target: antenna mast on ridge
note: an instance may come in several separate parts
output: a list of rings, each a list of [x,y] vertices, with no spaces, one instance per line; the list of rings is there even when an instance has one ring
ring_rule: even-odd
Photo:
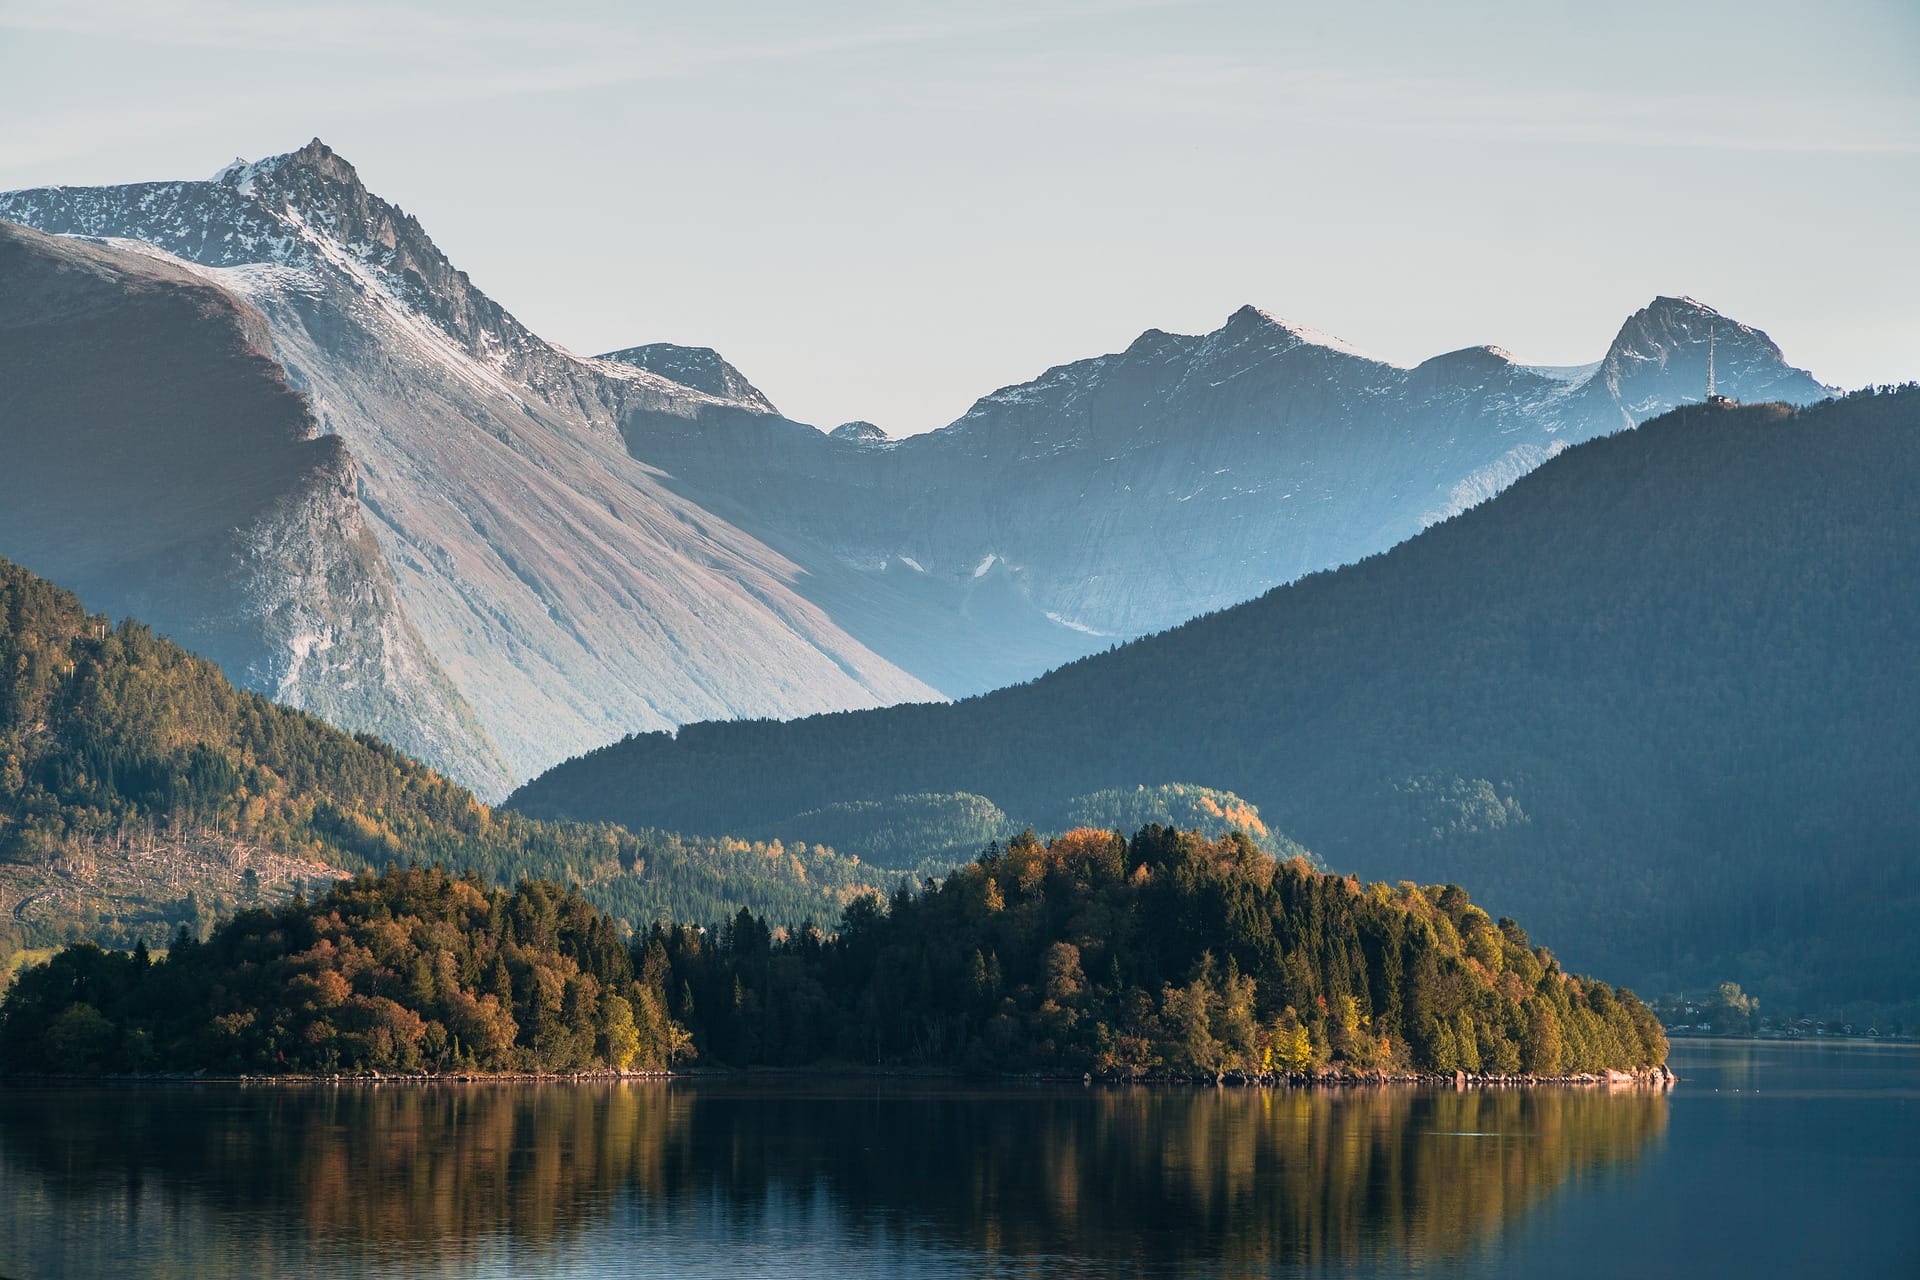
[[[1707,376],[1706,399],[1709,404],[1717,400],[1715,382],[1714,347],[1715,330],[1710,321],[1709,330],[1709,346]]]

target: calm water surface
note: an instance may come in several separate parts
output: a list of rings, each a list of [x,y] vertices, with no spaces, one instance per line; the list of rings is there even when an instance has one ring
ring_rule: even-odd
[[[1680,1044],[1673,1064],[1687,1080],[1670,1094],[1573,1088],[1499,1092],[1387,1088],[1349,1091],[1139,1090],[911,1084],[882,1081],[381,1087],[0,1088],[0,1275],[19,1280],[71,1277],[931,1276],[1557,1275],[1920,1276],[1920,1048],[1846,1045]]]

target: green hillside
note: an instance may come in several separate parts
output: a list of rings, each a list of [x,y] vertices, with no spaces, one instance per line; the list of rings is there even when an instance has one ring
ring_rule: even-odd
[[[1190,783],[1108,789],[1047,804],[1014,818],[985,796],[963,793],[926,793],[837,803],[800,813],[771,827],[766,833],[780,839],[824,845],[873,865],[931,876],[972,860],[991,843],[1005,843],[1024,831],[1058,834],[1081,826],[1130,832],[1150,824],[1195,831],[1214,837],[1242,830],[1265,852],[1281,858],[1313,855],[1264,824],[1257,808],[1233,793]]]
[[[604,825],[544,822],[483,805],[465,790],[372,737],[351,735],[230,685],[216,667],[131,621],[116,624],[86,612],[74,596],[0,559],[0,950],[88,939],[129,946],[137,939],[161,943],[181,924],[202,936],[217,915],[315,888],[362,867],[437,862],[502,886],[536,876],[582,885],[597,904],[638,926],[657,918],[717,920],[746,905],[781,920],[830,919],[861,889],[892,884],[858,862],[801,844],[686,838]]]

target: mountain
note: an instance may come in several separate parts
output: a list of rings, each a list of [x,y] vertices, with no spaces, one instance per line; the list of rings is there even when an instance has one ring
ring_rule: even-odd
[[[1616,412],[1619,425],[1630,425],[1700,399],[1699,391],[1708,384],[1710,363],[1716,392],[1741,401],[1804,404],[1821,397],[1824,391],[1805,373],[1787,365],[1779,348],[1764,333],[1730,322],[1687,298],[1661,298],[1626,321],[1594,373],[1579,388],[1575,397],[1599,413]]]
[[[814,598],[837,617],[854,618],[846,577],[917,593],[923,614],[848,623],[879,651],[956,697],[1036,674],[1035,654],[1080,655],[1228,606],[1311,572],[1361,560],[1491,495],[1563,448],[1704,397],[1710,343],[1720,391],[1735,398],[1810,403],[1829,394],[1812,376],[1789,366],[1768,336],[1686,298],[1661,298],[1626,322],[1601,362],[1573,373],[1524,367],[1498,347],[1465,348],[1405,369],[1367,356],[1342,341],[1245,306],[1208,335],[1145,333],[1123,352],[1068,364],[985,397],[949,428],[892,442],[869,424],[845,424],[825,439],[772,419],[741,419],[726,433],[669,428],[636,415],[622,422],[631,452],[671,473],[678,488],[815,570]],[[922,633],[925,617],[946,619],[951,642]],[[987,622],[985,654],[967,620]]]
[[[180,926],[202,933],[215,916],[392,862],[439,863],[501,885],[541,876],[579,886],[597,904],[641,928],[654,919],[717,920],[748,906],[785,924],[836,919],[847,900],[899,879],[807,845],[688,839],[666,834],[534,821],[478,803],[472,794],[369,735],[349,736],[314,717],[233,687],[215,666],[136,623],[89,614],[73,595],[0,558],[0,976],[9,950],[79,939],[121,945],[163,941]]]
[[[715,718],[787,716],[993,689],[1388,547],[1499,490],[1564,447],[1704,395],[1709,344],[1726,395],[1808,402],[1827,393],[1761,333],[1685,298],[1662,298],[1628,320],[1599,362],[1576,370],[1528,368],[1495,347],[1471,347],[1405,369],[1248,306],[1202,336],[1148,331],[1122,352],[1065,364],[984,397],[948,428],[899,440],[858,421],[826,433],[783,417],[746,376],[711,349],[656,342],[581,359],[536,337],[453,266],[413,217],[368,190],[349,163],[316,140],[296,152],[227,167],[210,180],[0,194],[0,217],[144,259],[179,285],[211,284],[260,322],[252,340],[308,404],[310,434],[339,440],[338,477],[377,556],[354,626],[279,623],[184,592],[166,607],[137,591],[143,570],[83,578],[90,563],[33,533],[46,509],[96,485],[94,455],[24,447],[14,483],[37,502],[0,511],[0,550],[229,658],[239,679],[353,727],[381,731],[490,796],[562,758],[632,732]],[[123,388],[123,399],[95,410],[103,435],[143,435],[156,453],[191,455],[190,421],[160,432],[124,371],[147,330],[102,311],[41,374],[50,389],[0,416],[0,445],[57,438],[62,388]],[[191,467],[171,468],[168,495],[121,502],[97,540],[131,547],[209,504]],[[304,602],[317,571],[289,558],[334,563],[344,553],[290,536],[248,580],[256,597]],[[14,345],[0,351],[0,381],[14,376]],[[210,516],[202,543],[229,536]]]
[[[1920,387],[1810,406],[1696,406],[1562,452],[1494,498],[1383,554],[994,694],[957,703],[821,716],[785,724],[709,724],[631,738],[550,771],[511,799],[523,811],[752,834],[808,810],[935,791],[974,793],[1008,812],[1032,811],[1060,797],[1168,778],[1199,777],[1259,804],[1263,819],[1339,866],[1374,878],[1467,883],[1492,912],[1525,913],[1577,964],[1602,966],[1647,991],[1733,979],[1775,1001],[1911,1001],[1920,959],[1904,922],[1920,903],[1920,825],[1909,799],[1920,786],[1920,687],[1911,658],[1920,635],[1920,532],[1911,515],[1920,478]]]
[[[684,386],[630,363],[576,359],[536,338],[450,265],[413,218],[365,190],[351,166],[317,141],[292,154],[226,169],[210,181],[19,192],[0,198],[0,215],[68,236],[116,237],[86,250],[95,263],[113,259],[123,297],[97,282],[85,307],[57,296],[71,277],[44,238],[13,233],[3,289],[19,336],[0,349],[0,384],[32,383],[34,393],[0,400],[0,445],[16,460],[6,481],[24,500],[0,505],[0,548],[117,612],[136,610],[232,666],[237,679],[350,726],[392,733],[406,748],[491,795],[555,760],[634,728],[715,716],[781,715],[934,696],[930,688],[868,650],[795,589],[802,568],[669,489],[625,451],[610,424],[618,415],[754,414],[763,402],[747,387],[738,402]],[[285,564],[242,568],[256,602],[207,601],[196,592],[157,602],[145,561],[166,558],[164,540],[191,540],[219,561],[234,518],[223,489],[232,468],[267,468],[266,442],[216,384],[244,375],[223,367],[209,337],[193,374],[169,371],[168,418],[157,417],[145,383],[173,340],[149,310],[221,309],[247,318],[246,369],[281,388],[303,449],[330,460],[339,536],[268,540]],[[353,625],[288,625],[260,615],[303,607],[307,581],[325,574],[338,543],[374,559]],[[99,447],[76,451],[57,445],[74,415],[86,415]],[[45,515],[75,504],[82,540],[46,532]],[[137,477],[152,462],[165,483],[126,489],[104,472]],[[420,712],[420,732],[395,731],[395,705]],[[41,302],[17,296],[27,281],[47,282]],[[119,546],[134,563],[98,567]],[[313,648],[334,655],[327,665],[302,660]]]

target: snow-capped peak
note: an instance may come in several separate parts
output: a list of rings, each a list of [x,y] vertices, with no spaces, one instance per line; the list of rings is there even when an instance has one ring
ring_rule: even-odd
[[[1332,334],[1284,319],[1249,303],[1236,310],[1218,332],[1224,336],[1256,330],[1273,330],[1293,338],[1297,345],[1313,346],[1378,363],[1389,363]]]
[[[239,156],[211,176],[209,182],[231,188],[243,195],[254,195],[256,180],[288,168],[303,168],[317,171],[328,177],[348,182],[356,187],[360,185],[354,168],[316,136],[298,150],[271,155],[253,162]]]
[[[1703,303],[1688,295],[1657,295],[1646,310],[1658,312],[1673,312],[1692,313],[1720,318],[1720,313],[1714,308]]]
[[[1484,344],[1458,349],[1432,357],[1422,363],[1422,367],[1439,363],[1501,366],[1514,364],[1515,360],[1511,352],[1499,346]]]
[[[213,184],[226,187],[243,196],[255,195],[256,182],[262,175],[270,173],[289,157],[282,155],[251,162],[239,157],[213,175],[210,180]]]

